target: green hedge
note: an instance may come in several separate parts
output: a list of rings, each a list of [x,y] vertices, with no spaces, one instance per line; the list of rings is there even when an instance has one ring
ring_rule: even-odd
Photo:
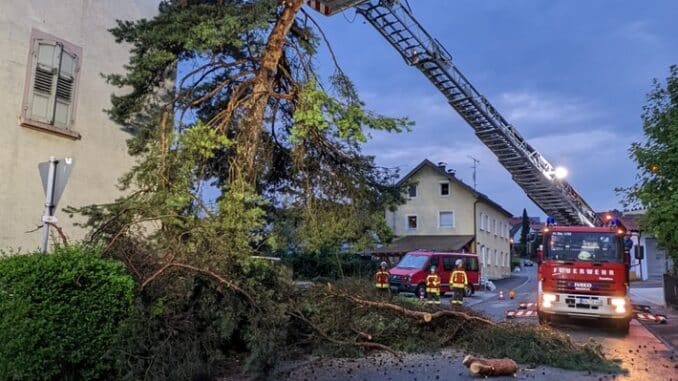
[[[70,246],[56,249],[54,253],[47,255],[36,253],[0,258],[0,380],[52,380],[56,379],[89,380],[103,379],[110,375],[113,362],[107,355],[113,348],[121,321],[127,317],[133,297],[134,283],[121,264],[115,261],[102,259],[95,249],[82,246]]]

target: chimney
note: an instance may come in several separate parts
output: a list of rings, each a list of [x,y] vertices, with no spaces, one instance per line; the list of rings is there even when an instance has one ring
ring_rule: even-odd
[[[444,162],[438,162],[437,164],[438,168],[444,171],[445,171],[446,165],[446,163]]]
[[[453,176],[455,176],[456,172],[456,170],[452,169],[447,169],[447,173]]]

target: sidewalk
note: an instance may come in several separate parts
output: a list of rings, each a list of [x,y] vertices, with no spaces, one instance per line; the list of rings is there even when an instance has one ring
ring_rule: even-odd
[[[652,313],[657,314],[665,315],[667,318],[666,324],[660,324],[650,321],[639,321],[644,326],[662,341],[675,351],[678,351],[678,311],[672,308],[666,307],[663,298],[663,287],[637,287],[636,284],[632,284],[629,292],[633,303],[650,305]],[[642,286],[649,286],[647,284]]]
[[[632,299],[639,304],[645,304],[649,303],[654,305],[659,306],[665,307],[663,292],[663,287],[645,287],[639,288],[632,284],[629,292]]]

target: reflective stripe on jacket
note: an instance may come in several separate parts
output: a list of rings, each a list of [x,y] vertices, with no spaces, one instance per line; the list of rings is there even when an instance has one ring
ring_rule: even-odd
[[[429,274],[426,279],[426,292],[440,293],[440,277],[436,274]]]
[[[453,288],[463,288],[468,285],[468,279],[466,274],[464,270],[456,270],[451,273],[450,283]]]
[[[390,273],[387,271],[379,270],[375,275],[375,284],[377,288],[388,288],[389,286],[389,279]]]

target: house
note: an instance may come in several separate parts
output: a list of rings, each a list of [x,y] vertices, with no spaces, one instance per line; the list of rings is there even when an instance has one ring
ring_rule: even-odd
[[[104,110],[110,108],[110,95],[115,89],[101,77],[101,73],[122,73],[129,57],[129,46],[118,44],[108,30],[116,25],[116,19],[133,20],[152,17],[158,10],[159,0],[59,0],[2,1],[0,16],[0,43],[3,53],[0,57],[0,86],[3,90],[0,96],[0,197],[0,249],[34,250],[40,245],[41,231],[34,231],[41,223],[45,200],[37,165],[53,156],[59,158],[70,157],[74,159],[73,171],[57,209],[58,224],[71,239],[81,239],[85,232],[73,225],[73,220],[59,210],[65,206],[79,206],[113,201],[119,195],[118,180],[134,164],[127,152],[126,140],[131,136],[109,120]]]
[[[443,163],[435,164],[428,160],[424,160],[397,183],[406,188],[406,202],[393,211],[386,211],[387,222],[398,238],[391,244],[374,250],[373,254],[384,256],[398,256],[412,250],[423,249],[442,251],[462,251],[478,253],[483,274],[489,279],[498,279],[510,276],[509,219],[512,214],[485,195],[477,191],[456,177],[454,171],[446,169]]]
[[[654,279],[656,280],[661,279],[662,275],[670,270],[673,265],[670,258],[665,250],[658,246],[656,238],[650,233],[642,230],[641,226],[641,222],[646,210],[637,210],[620,212],[616,210],[600,213],[601,217],[609,215],[613,217],[618,218],[630,233],[630,238],[634,245],[630,248],[631,258],[631,263],[630,274],[632,278],[643,280]],[[640,259],[634,257],[636,245],[642,247],[644,252],[644,257]]]

